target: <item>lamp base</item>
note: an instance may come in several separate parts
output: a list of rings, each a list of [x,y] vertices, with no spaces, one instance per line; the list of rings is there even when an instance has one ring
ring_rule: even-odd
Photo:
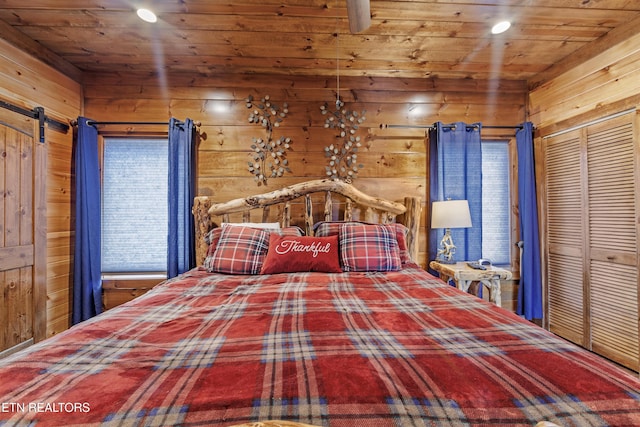
[[[453,260],[453,256],[455,253],[456,247],[453,243],[451,233],[451,229],[447,228],[442,239],[440,243],[440,249],[439,249],[436,257],[436,261],[442,264],[454,264],[457,262]]]

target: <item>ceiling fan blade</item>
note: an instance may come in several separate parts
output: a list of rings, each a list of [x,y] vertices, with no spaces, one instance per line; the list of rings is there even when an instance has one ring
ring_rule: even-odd
[[[371,25],[370,4],[369,0],[347,0],[347,7],[349,26],[351,33],[358,33],[367,29]]]

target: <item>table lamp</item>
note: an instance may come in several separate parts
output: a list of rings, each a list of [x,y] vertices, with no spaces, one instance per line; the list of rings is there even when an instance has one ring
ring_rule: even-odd
[[[440,243],[440,247],[437,253],[436,261],[442,263],[451,264],[455,263],[453,256],[457,247],[453,243],[451,233],[451,228],[467,228],[472,226],[468,200],[448,200],[446,201],[437,201],[433,202],[432,207],[431,228],[445,228],[445,233]]]

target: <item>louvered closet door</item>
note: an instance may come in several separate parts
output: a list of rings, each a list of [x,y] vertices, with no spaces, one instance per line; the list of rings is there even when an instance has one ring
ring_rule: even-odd
[[[584,213],[582,199],[581,177],[582,173],[581,160],[581,131],[573,131],[546,140],[545,155],[547,194],[547,239],[548,247],[547,262],[548,310],[549,330],[580,345],[586,345],[583,286],[584,282]]]
[[[638,286],[635,183],[634,148],[632,114],[591,126],[587,130],[589,257],[589,294],[591,337],[591,347],[594,351],[638,371]]]

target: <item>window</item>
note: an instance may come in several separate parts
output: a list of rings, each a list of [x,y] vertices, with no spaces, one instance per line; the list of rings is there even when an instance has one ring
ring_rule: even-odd
[[[509,144],[505,141],[494,141],[482,140],[482,147],[482,256],[489,259],[495,264],[510,264],[511,244],[510,234],[511,226],[510,217],[511,213],[510,198],[510,177]]]
[[[163,139],[104,138],[102,205],[102,273],[115,273],[165,272],[167,264],[168,208],[167,202],[168,180],[168,140]]]

